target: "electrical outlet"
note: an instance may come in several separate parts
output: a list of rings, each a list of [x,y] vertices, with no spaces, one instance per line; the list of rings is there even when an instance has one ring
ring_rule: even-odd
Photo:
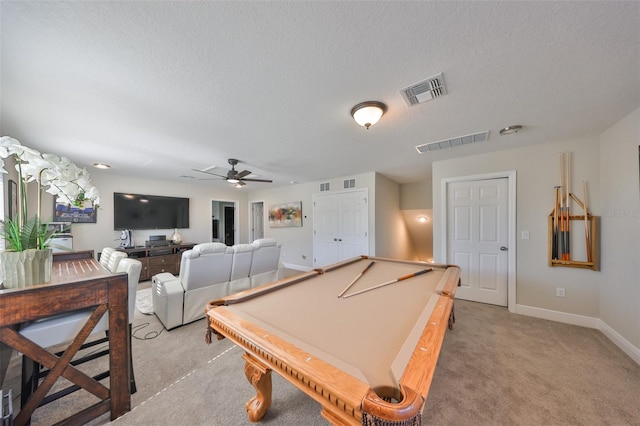
[[[556,288],[556,296],[564,298],[566,296],[565,292],[565,288]]]

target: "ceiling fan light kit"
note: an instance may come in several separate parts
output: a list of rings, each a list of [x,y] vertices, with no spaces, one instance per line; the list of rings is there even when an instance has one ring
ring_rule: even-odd
[[[384,103],[376,101],[367,101],[358,104],[352,108],[351,115],[358,124],[368,129],[371,126],[377,123],[388,108]]]
[[[515,134],[519,132],[522,128],[522,125],[511,125],[513,126],[508,126],[500,130],[499,132],[501,136]]]

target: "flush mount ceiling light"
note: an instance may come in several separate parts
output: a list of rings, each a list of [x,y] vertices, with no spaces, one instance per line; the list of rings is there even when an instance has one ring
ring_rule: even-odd
[[[101,169],[108,169],[111,167],[107,164],[101,163],[95,163],[92,165],[96,168]]]
[[[371,126],[377,123],[387,109],[386,105],[377,101],[367,101],[358,104],[352,108],[351,115],[358,124],[368,129]]]
[[[511,125],[513,126],[508,126],[504,128],[499,131],[500,135],[509,135],[517,133],[522,129],[522,125]]]

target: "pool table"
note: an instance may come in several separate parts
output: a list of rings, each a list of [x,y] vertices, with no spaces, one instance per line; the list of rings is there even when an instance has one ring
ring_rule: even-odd
[[[460,268],[453,266],[362,256],[209,302],[206,307],[208,322],[207,342],[211,342],[211,333],[215,333],[219,339],[228,338],[244,349],[245,375],[256,391],[256,396],[246,404],[249,419],[255,423],[262,418],[271,404],[271,370],[275,371],[321,404],[323,417],[333,424],[412,424],[419,424],[446,329],[453,322],[453,300],[460,278]]]

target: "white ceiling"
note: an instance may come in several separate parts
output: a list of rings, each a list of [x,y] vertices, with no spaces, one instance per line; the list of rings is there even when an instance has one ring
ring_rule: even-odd
[[[182,175],[207,177],[190,169],[217,166],[212,172],[226,174],[228,157],[241,159],[238,170],[248,169],[261,177],[275,180],[273,184],[250,183],[247,190],[377,171],[401,183],[422,181],[430,175],[432,161],[597,134],[640,106],[640,2],[201,2],[57,2],[1,1],[1,132],[41,151],[69,157],[81,166],[106,161],[114,174],[182,181]],[[448,95],[410,108],[398,94],[401,89],[442,72]],[[354,105],[367,99],[386,102],[389,111],[369,131],[356,125],[349,113]],[[489,130],[489,141],[420,155],[414,146]],[[519,124],[525,128],[515,136],[499,136],[499,128]],[[230,185],[222,180],[189,181],[205,185]]]

